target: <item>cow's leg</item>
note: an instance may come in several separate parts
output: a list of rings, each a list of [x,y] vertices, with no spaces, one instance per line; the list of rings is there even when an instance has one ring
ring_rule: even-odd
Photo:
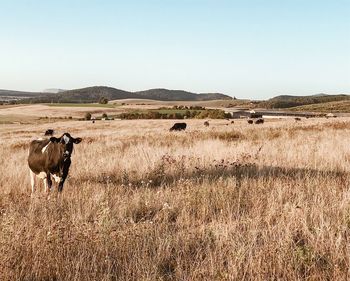
[[[59,183],[58,188],[58,192],[62,192],[64,183],[68,175],[69,168],[71,163],[70,160],[71,159],[68,159],[63,168],[63,171],[62,176]]]
[[[35,177],[36,177],[35,173],[30,170],[30,177],[31,183],[32,195],[34,194],[35,190]]]
[[[51,177],[49,172],[47,175],[46,181],[47,179],[48,191],[51,191],[52,183]]]
[[[44,188],[45,194],[48,190],[48,187],[47,178],[45,178],[43,180],[44,184]]]
[[[64,183],[66,178],[66,176],[63,176],[60,181],[58,187],[58,192],[62,192]]]

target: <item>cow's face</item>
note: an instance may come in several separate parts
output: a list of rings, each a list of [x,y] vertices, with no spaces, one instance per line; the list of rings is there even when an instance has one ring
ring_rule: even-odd
[[[82,140],[81,138],[73,138],[69,133],[65,133],[59,138],[51,137],[50,140],[52,142],[58,143],[61,145],[63,153],[64,160],[68,159],[70,158],[73,151],[73,145],[76,144],[80,143]]]

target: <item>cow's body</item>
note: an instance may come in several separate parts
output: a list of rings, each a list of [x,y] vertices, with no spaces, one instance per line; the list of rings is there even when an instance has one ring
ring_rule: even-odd
[[[187,124],[185,123],[175,123],[172,127],[171,129],[170,127],[170,131],[178,131],[185,130],[187,126]]]
[[[263,124],[264,123],[264,119],[257,119],[255,122],[255,124]]]
[[[64,183],[68,174],[69,168],[71,164],[71,154],[73,150],[73,143],[78,143],[82,140],[80,138],[74,139],[67,133],[60,138],[51,137],[50,139],[40,140],[35,140],[30,143],[28,160],[28,164],[30,169],[32,192],[35,192],[35,178],[36,176],[44,180],[45,188],[46,191],[51,189],[52,183],[51,175],[58,184],[58,191],[62,191]]]

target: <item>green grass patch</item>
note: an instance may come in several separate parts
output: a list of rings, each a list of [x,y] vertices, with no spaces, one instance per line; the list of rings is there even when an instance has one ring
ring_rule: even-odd
[[[150,110],[148,111],[155,112],[159,112],[161,114],[176,114],[176,113],[180,114],[184,114],[189,111],[190,112],[195,112],[193,111],[200,112],[205,111],[203,110],[198,110],[182,109],[153,109],[155,110]]]
[[[202,119],[206,118],[215,119],[219,119],[230,118],[231,116],[230,114],[226,114],[223,110],[217,109],[197,109],[199,110],[193,109],[165,109],[161,109],[143,110],[135,110],[123,113],[118,116],[122,119],[176,119],[193,118]]]

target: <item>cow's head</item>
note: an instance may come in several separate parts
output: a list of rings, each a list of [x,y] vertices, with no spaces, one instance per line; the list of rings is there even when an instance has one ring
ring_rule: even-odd
[[[68,133],[64,133],[60,138],[52,137],[50,139],[51,142],[55,143],[59,143],[61,147],[61,151],[63,151],[63,155],[62,155],[65,160],[70,158],[73,151],[73,145],[76,144],[80,143],[82,140],[81,138],[74,138]]]

